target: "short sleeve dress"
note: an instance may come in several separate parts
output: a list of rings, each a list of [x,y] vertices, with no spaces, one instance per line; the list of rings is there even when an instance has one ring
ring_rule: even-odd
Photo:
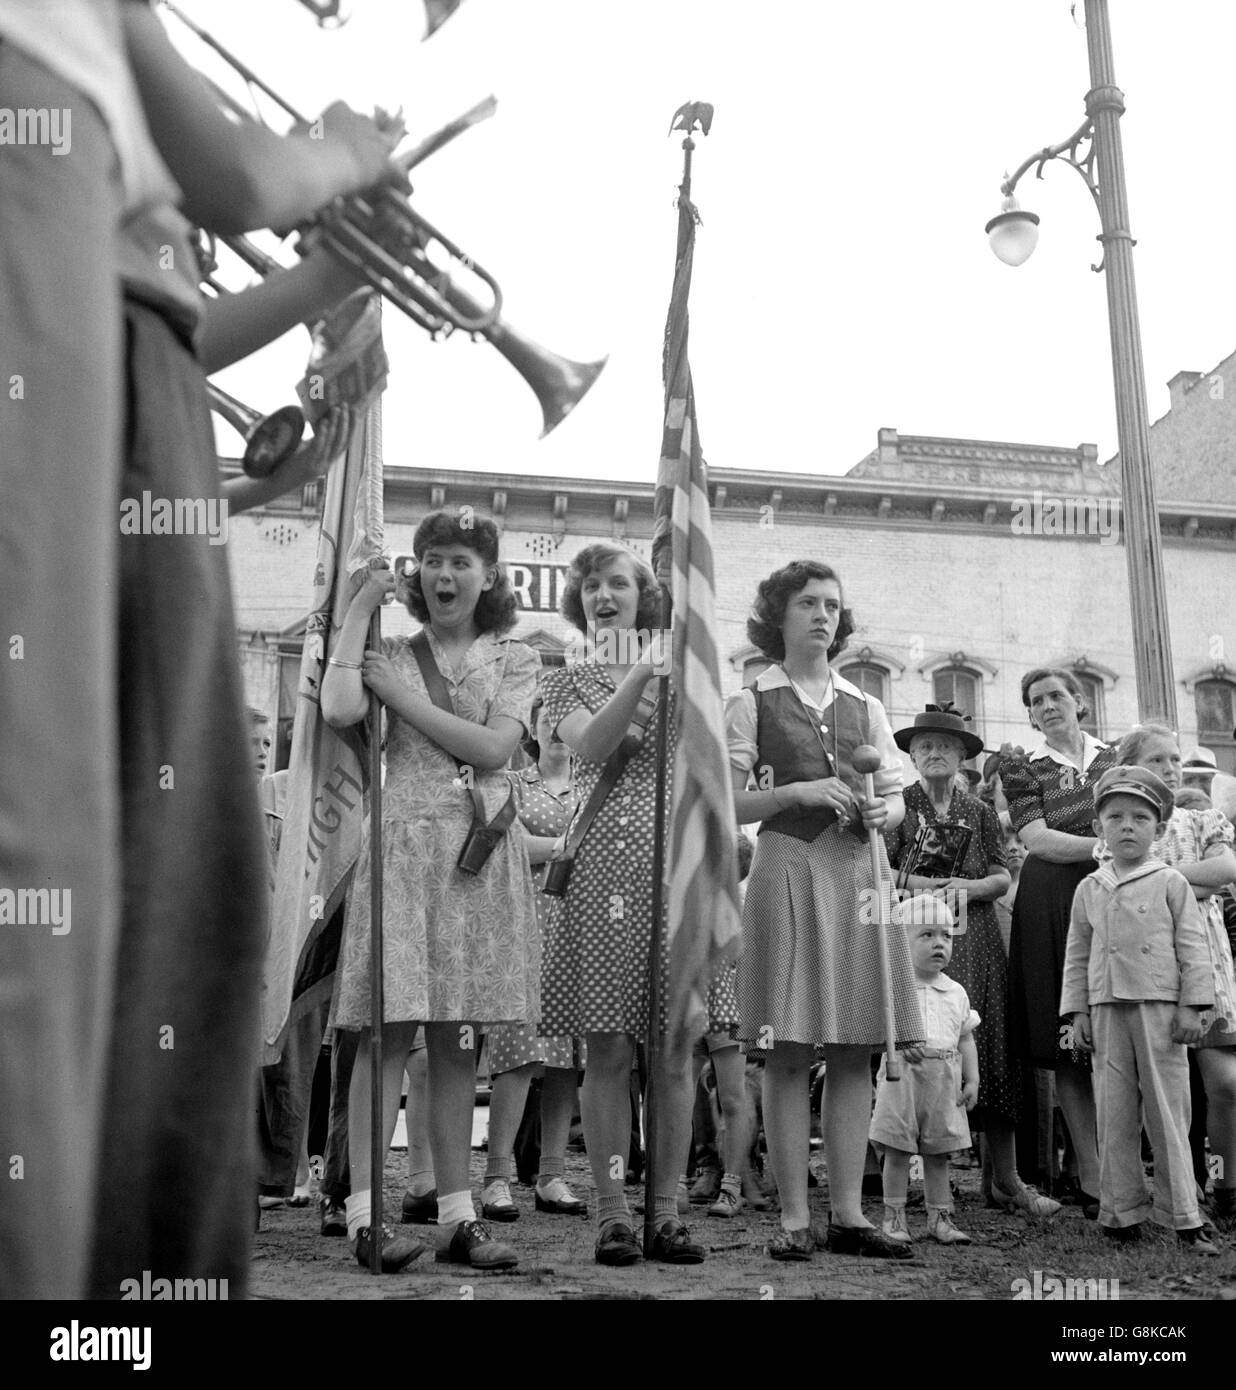
[[[1042,1068],[1053,1069],[1063,1061],[1086,1066],[1086,1058],[1067,1045],[1070,1034],[1059,1014],[1065,948],[1073,898],[1077,885],[1094,868],[1092,859],[1055,864],[1030,853],[1023,864],[1014,908],[1009,950],[1010,1039],[1014,1054]],[[1026,754],[1012,753],[1001,762],[1001,778],[1013,828],[1019,832],[1028,824],[1041,818],[1052,831],[1093,838],[1093,787],[1104,771],[1115,765],[1116,751],[1085,734],[1084,768],[1078,768],[1043,746]]]
[[[383,914],[385,1017],[387,1021],[498,1023],[536,1020],[539,1010],[540,937],[522,825],[514,821],[478,876],[461,875],[455,864],[472,822],[473,804],[454,759],[437,744],[388,710],[387,770],[382,797]],[[482,725],[500,714],[527,726],[540,665],[538,654],[520,642],[488,634],[478,637],[454,669],[429,628],[424,629],[458,716]],[[346,918],[333,1023],[354,1030],[370,1025],[370,941],[369,828],[366,824]],[[408,639],[384,639],[383,650],[411,690],[425,695],[425,687]],[[497,814],[511,793],[506,771],[474,772],[489,817]]]
[[[530,1064],[541,1064],[553,1068],[581,1070],[586,1060],[581,1041],[568,1036],[540,1036],[536,1024],[500,1024],[486,1033],[490,1075],[496,1075]],[[556,838],[566,833],[577,803],[574,786],[562,795],[556,795],[545,786],[538,767],[534,766],[510,775],[519,820],[529,835]],[[536,912],[542,935],[542,950],[548,937],[551,900],[539,891],[544,878],[546,864],[531,866]]]
[[[1020,1074],[1009,1047],[1007,1024],[1008,1008],[1008,966],[994,902],[966,902],[966,930],[954,939],[953,954],[945,975],[962,986],[982,1021],[974,1033],[979,1062],[980,1088],[976,1111],[970,1115],[971,1128],[981,1128],[982,1112],[989,1111],[1016,1123],[1019,1114]],[[958,877],[977,880],[1007,866],[996,812],[979,799],[954,788],[946,820],[968,824],[972,834]],[[913,844],[920,824],[937,821],[934,805],[922,783],[914,783],[904,793],[906,812],[903,822],[885,837],[892,866],[898,869]]]
[[[908,1045],[924,1037],[905,933],[890,923],[892,878],[881,839],[881,883],[873,883],[869,842],[831,824],[810,842],[766,827],[758,836],[743,906],[742,949],[738,964],[739,1037],[765,1049],[780,1042],[877,1048],[885,1043],[878,924],[885,922],[892,969],[894,1023],[898,1045]],[[731,697],[726,710],[730,763],[736,771],[750,773],[766,759],[759,745],[757,699],[748,688]],[[874,780],[878,796],[901,791],[901,762],[882,704],[834,674],[833,689],[867,703],[871,742],[882,755],[882,765]],[[826,730],[835,719],[835,695],[818,707],[799,692],[810,717]],[[781,667],[771,667],[756,679],[761,692],[793,685]],[[855,773],[843,760],[838,774],[852,784]]]
[[[593,821],[578,852],[566,895],[553,908],[544,959],[542,1030],[548,1034],[581,1035],[591,1031],[646,1035],[650,1015],[649,958],[651,946],[657,715],[644,729],[642,741]],[[555,728],[577,709],[595,716],[616,693],[616,686],[603,663],[585,661],[550,673],[544,683],[544,709]],[[581,757],[577,759],[577,788],[580,804],[585,805],[602,772],[602,765]],[[661,1030],[667,1026],[669,940],[663,922],[659,968],[661,973]],[[675,743],[671,710],[667,719],[670,761]]]
[[[1236,985],[1230,939],[1225,927],[1221,897],[1217,894],[1200,904],[1212,963],[1215,1007],[1202,1015],[1207,1030],[1198,1047],[1236,1047]],[[1215,845],[1231,849],[1235,837],[1233,827],[1224,814],[1216,809],[1198,810],[1176,807],[1162,836],[1155,840],[1150,851],[1152,857],[1176,868],[1201,862]],[[1101,839],[1096,846],[1095,857],[1102,862],[1110,858],[1110,852]]]

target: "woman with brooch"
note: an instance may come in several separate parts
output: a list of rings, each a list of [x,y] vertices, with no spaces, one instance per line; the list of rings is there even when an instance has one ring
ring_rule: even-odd
[[[1059,668],[1034,668],[1021,679],[1022,700],[1039,740],[1026,749],[1002,749],[1001,778],[1013,826],[1028,851],[1014,907],[1009,953],[1010,1035],[1013,1052],[1037,1066],[1055,1071],[1056,1095],[1077,1157],[1082,1203],[1087,1218],[1097,1219],[1099,1180],[1095,1109],[1088,1058],[1073,1046],[1071,1025],[1059,1017],[1064,953],[1074,891],[1094,867],[1093,784],[1116,760],[1115,751],[1079,727],[1087,706],[1074,674]]]
[[[946,702],[927,706],[910,727],[894,733],[895,744],[910,755],[921,780],[905,789],[905,819],[885,836],[891,865],[898,870],[898,887],[945,896],[956,923],[953,952],[947,975],[962,986],[982,1021],[974,1035],[979,1057],[980,1090],[970,1123],[983,1131],[994,1171],[992,1197],[994,1204],[1040,1217],[1055,1214],[1061,1204],[1024,1186],[1016,1170],[1015,1131],[1020,1099],[1019,1069],[1008,1042],[1008,968],[994,905],[1011,885],[998,819],[992,807],[959,787],[957,776],[963,759],[976,758],[982,751],[982,740],[964,727],[970,718]]]

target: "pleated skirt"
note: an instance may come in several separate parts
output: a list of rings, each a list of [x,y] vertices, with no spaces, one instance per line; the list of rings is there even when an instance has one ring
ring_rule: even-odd
[[[883,922],[889,948],[896,1043],[902,1046],[924,1038],[907,944],[902,926],[890,923],[892,878],[882,841],[879,848],[881,875],[878,887],[873,879],[869,845],[831,827],[810,843],[773,831],[759,835],[744,904],[742,950],[738,966],[739,1036],[757,1047],[774,1047],[780,1042],[881,1048],[884,1044],[883,994],[878,933]]]

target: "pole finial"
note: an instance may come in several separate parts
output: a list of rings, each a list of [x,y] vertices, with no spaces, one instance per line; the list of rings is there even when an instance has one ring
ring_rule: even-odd
[[[680,106],[674,115],[669,132],[680,129],[686,132],[686,138],[690,139],[693,132],[697,129],[706,136],[709,132],[713,118],[714,108],[711,103],[690,101]]]

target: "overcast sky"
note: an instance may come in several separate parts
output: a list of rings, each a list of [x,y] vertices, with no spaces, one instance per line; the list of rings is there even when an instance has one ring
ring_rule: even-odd
[[[386,464],[652,481],[660,448],[660,347],[672,271],[682,136],[666,135],[675,109],[688,99],[713,102],[716,120],[695,154],[694,195],[702,215],[693,294],[691,352],[704,452],[712,466],[844,473],[875,446],[876,430],[1069,446],[1094,441],[1103,459],[1117,450],[1104,281],[1089,268],[1099,257],[1097,212],[1077,173],[1058,161],[1021,182],[1021,202],[1042,216],[1038,251],[1018,270],[997,263],[984,238],[1004,172],[1081,125],[1089,82],[1085,30],[1066,0],[905,0],[844,4],[814,0],[627,0],[469,0],[432,40],[420,45],[421,5],[397,0],[354,0],[351,24],[327,34],[295,0],[178,0],[302,109],[316,111],[338,95],[361,107],[402,105],[415,138],[495,92],[500,111],[418,170],[414,205],[500,278],[510,323],[563,354],[583,360],[610,355],[593,392],[549,440],[538,442],[539,412],[531,393],[491,347],[458,339],[436,344],[388,305],[387,342],[392,368],[384,418]],[[1166,381],[1180,369],[1209,370],[1236,348],[1236,257],[1232,257],[1231,64],[1236,48],[1236,7],[1227,0],[1112,0],[1115,71],[1127,103],[1123,134],[1151,420],[1167,411]],[[307,337],[301,330],[218,378],[230,391],[266,411],[287,401],[305,365]],[[189,38],[182,46],[194,62],[217,73],[206,50]]]

